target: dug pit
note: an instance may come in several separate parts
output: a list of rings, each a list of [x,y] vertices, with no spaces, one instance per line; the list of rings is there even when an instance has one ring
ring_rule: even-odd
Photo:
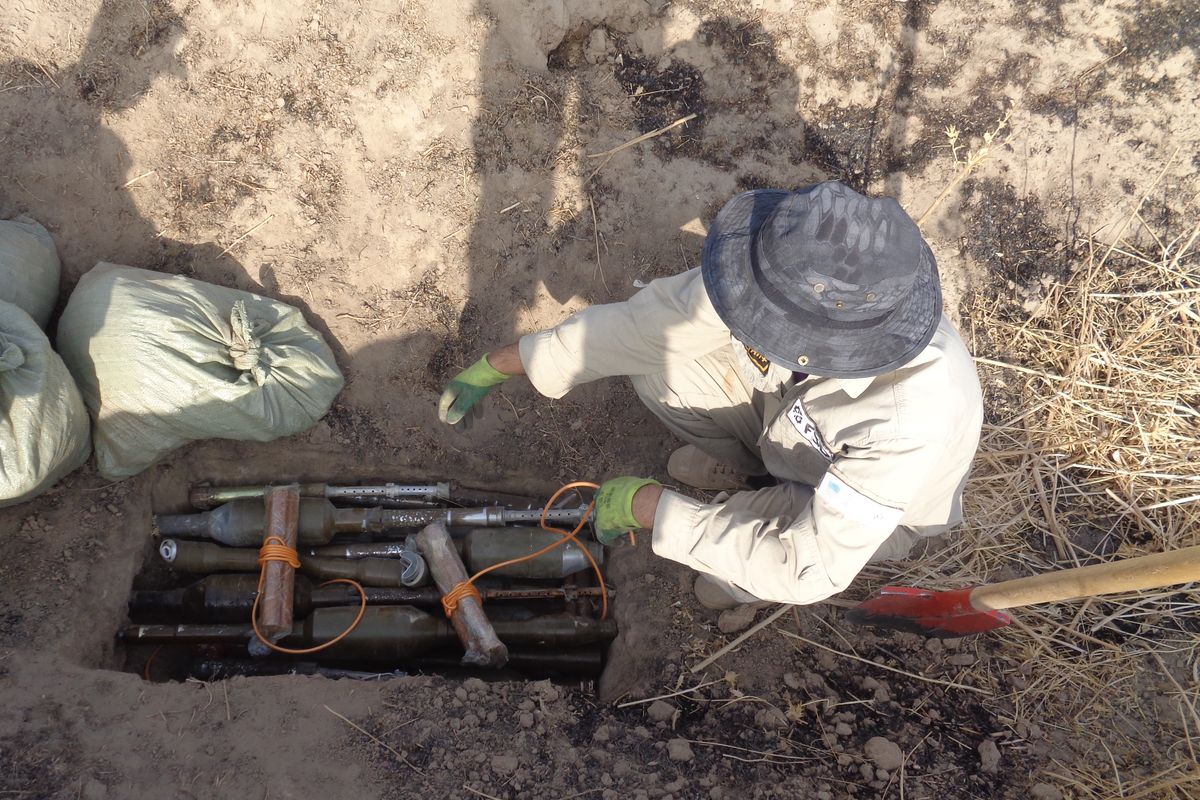
[[[428,673],[493,680],[556,680],[594,690],[618,627],[609,614],[610,590],[600,582],[606,551],[593,540],[586,498],[574,492],[547,513],[544,529],[536,500],[514,494],[453,489],[444,483],[429,485],[427,496],[414,493],[420,486],[377,485],[377,490],[354,494],[316,483],[301,487],[298,522],[300,569],[294,573],[292,631],[273,641],[278,650],[267,650],[251,621],[263,593],[257,544],[264,539],[264,505],[261,488],[251,487],[223,495],[209,487],[193,488],[186,511],[154,515],[154,547],[133,579],[125,622],[116,631],[120,667],[151,681],[219,680],[236,676],[308,675],[373,680]],[[442,595],[415,540],[419,524],[446,522],[457,552],[481,596],[496,634],[508,649],[506,664],[498,670],[465,664],[463,646],[442,607]],[[577,525],[580,539],[569,538]]]

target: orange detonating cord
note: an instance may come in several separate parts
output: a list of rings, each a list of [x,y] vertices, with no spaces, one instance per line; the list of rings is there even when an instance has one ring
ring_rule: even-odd
[[[459,583],[443,596],[441,601],[445,614],[448,618],[452,618],[459,605],[460,601],[469,597],[473,597],[478,601],[483,602],[479,591],[472,583],[473,578],[469,580]]]
[[[327,581],[319,585],[322,587],[337,583],[345,583],[351,585],[359,592],[361,600],[359,611],[352,623],[341,633],[328,641],[314,647],[298,649],[287,648],[274,644],[263,635],[258,627],[257,614],[260,599],[262,595],[266,564],[273,561],[283,561],[294,569],[299,569],[301,564],[297,550],[290,547],[279,536],[268,536],[259,552],[258,564],[262,567],[252,610],[251,621],[253,631],[262,643],[272,651],[292,655],[316,653],[332,646],[344,638],[358,626],[363,618],[367,607],[367,599],[364,588],[357,582],[351,579],[340,578]]]
[[[595,500],[590,503],[577,526],[571,532],[546,525],[546,516],[558,498],[569,490],[580,488],[599,489],[597,484],[585,481],[577,481],[566,484],[553,494],[543,509],[539,521],[539,526],[544,530],[559,534],[561,538],[533,553],[492,565],[478,572],[467,580],[455,586],[443,598],[443,607],[448,617],[452,617],[462,599],[468,596],[479,597],[479,593],[474,584],[476,580],[489,573],[504,567],[533,559],[568,542],[574,542],[584,553],[596,574],[601,592],[602,604],[600,620],[606,619],[608,610],[608,596],[601,569],[589,550],[578,541],[577,536],[583,529],[594,511]]]

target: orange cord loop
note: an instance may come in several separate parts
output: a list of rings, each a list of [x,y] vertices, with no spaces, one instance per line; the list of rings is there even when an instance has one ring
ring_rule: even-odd
[[[265,540],[263,545],[260,549],[257,563],[262,567],[270,562],[277,561],[285,562],[294,569],[299,569],[301,565],[297,550],[287,545],[280,536],[270,536]]]
[[[343,639],[359,625],[365,614],[367,606],[367,599],[365,591],[359,583],[350,579],[334,579],[321,584],[323,586],[339,583],[349,584],[357,590],[360,596],[360,608],[353,622],[341,633],[328,641],[314,647],[298,649],[286,648],[275,644],[267,639],[259,629],[257,615],[265,578],[265,568],[268,563],[275,561],[283,561],[294,569],[299,569],[301,564],[297,550],[288,546],[279,536],[271,536],[266,538],[259,552],[258,564],[262,567],[252,610],[251,622],[254,633],[265,646],[275,652],[292,655],[312,654],[327,649]]]
[[[441,602],[447,618],[452,618],[457,610],[460,602],[464,599],[473,597],[482,603],[482,598],[478,589],[471,583],[472,578],[458,584],[443,596]]]

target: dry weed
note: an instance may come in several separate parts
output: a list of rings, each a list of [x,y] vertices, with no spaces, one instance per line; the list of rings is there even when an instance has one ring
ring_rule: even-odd
[[[985,290],[969,300],[967,313],[990,411],[966,498],[968,523],[952,546],[888,580],[947,589],[1200,544],[1200,286],[1195,273],[1195,246],[1200,224],[1172,238],[1150,230],[1139,215],[1140,203],[1115,243],[1081,242],[1074,271],[1062,281],[1045,281],[1041,302],[1023,305]],[[1200,776],[1194,768],[1200,730],[1200,616],[1200,592],[1195,584],[1020,610],[1015,625],[997,634],[991,675],[986,659],[973,668],[969,683],[1002,687],[991,701],[998,717],[1013,726],[1009,743],[1020,747],[1034,724],[1070,743],[1079,756],[1062,760],[1049,772],[1077,797],[1194,798]],[[995,675],[997,663],[1022,665]]]

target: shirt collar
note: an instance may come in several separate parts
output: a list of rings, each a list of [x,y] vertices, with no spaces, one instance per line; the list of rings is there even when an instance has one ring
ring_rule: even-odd
[[[838,384],[845,393],[853,399],[856,399],[864,393],[875,379],[875,376],[860,378],[836,379]]]
[[[864,393],[878,376],[867,376],[869,377],[835,379],[839,387],[852,399],[856,399]],[[915,357],[896,369],[905,369],[921,365],[930,361],[938,356],[938,350],[931,344],[927,346]]]

